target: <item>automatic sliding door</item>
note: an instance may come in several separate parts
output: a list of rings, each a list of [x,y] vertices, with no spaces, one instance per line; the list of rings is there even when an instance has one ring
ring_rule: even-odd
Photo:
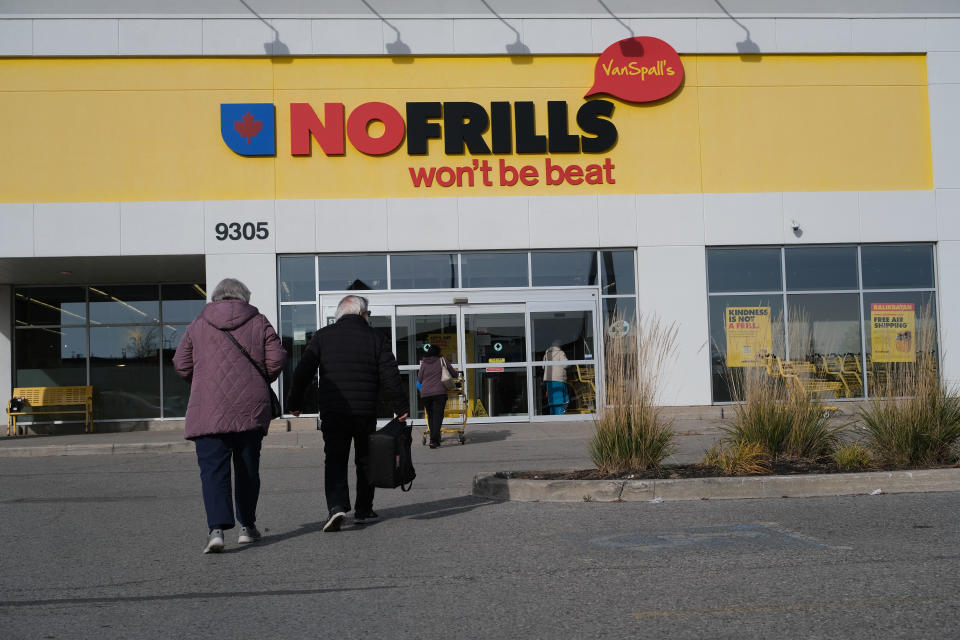
[[[396,307],[396,354],[401,373],[406,385],[412,415],[420,419],[424,419],[424,413],[416,387],[416,378],[420,361],[432,344],[440,347],[441,355],[457,368],[462,360],[459,355],[459,308],[452,306],[433,306],[429,307]]]
[[[553,416],[596,413],[597,385],[596,311],[595,303],[586,303],[545,310],[540,311],[532,309],[530,314],[533,367],[534,413],[539,416]]]
[[[472,415],[476,417],[486,417],[527,416],[529,412],[528,403],[526,348],[526,329],[523,305],[492,305],[488,306],[466,306],[461,308],[463,332],[465,387]]]

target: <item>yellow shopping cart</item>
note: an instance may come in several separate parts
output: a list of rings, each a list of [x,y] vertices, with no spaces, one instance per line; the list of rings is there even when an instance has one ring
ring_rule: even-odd
[[[464,389],[463,378],[459,377],[455,388],[447,392],[447,398],[444,410],[444,423],[441,429],[441,437],[445,434],[456,434],[460,445],[465,444],[465,429],[467,421],[469,404]],[[427,426],[422,436],[422,445],[426,445],[428,441],[429,430]],[[429,417],[425,409],[425,417],[428,423]],[[450,427],[446,421],[451,418]]]

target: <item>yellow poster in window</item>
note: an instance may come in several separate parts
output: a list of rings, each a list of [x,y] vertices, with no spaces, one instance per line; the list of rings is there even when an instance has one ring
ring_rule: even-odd
[[[915,334],[915,303],[871,303],[870,317],[871,321],[871,336],[872,358],[873,362],[916,362]]]
[[[726,307],[725,313],[727,366],[732,367],[747,367],[764,366],[763,360],[772,352],[772,344],[770,314],[770,306],[758,306],[756,307]]]

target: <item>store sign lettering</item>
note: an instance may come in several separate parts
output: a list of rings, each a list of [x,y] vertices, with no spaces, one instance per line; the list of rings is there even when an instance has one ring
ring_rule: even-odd
[[[355,107],[346,119],[344,103],[324,103],[322,120],[309,103],[291,103],[290,108],[291,130],[291,154],[295,156],[312,155],[312,139],[327,156],[345,155],[345,138],[359,152],[374,156],[385,155],[397,151],[406,136],[406,151],[410,156],[429,155],[429,140],[442,140],[445,155],[485,155],[565,153],[603,153],[612,148],[617,142],[617,127],[608,119],[613,115],[614,104],[606,99],[584,102],[577,110],[576,121],[580,131],[571,133],[567,101],[548,101],[546,110],[547,134],[537,134],[537,114],[534,102],[492,102],[489,108],[475,102],[412,102],[405,105],[405,117],[393,106],[380,102],[368,102]],[[368,130],[373,122],[381,123],[382,131],[376,138]],[[490,143],[484,136],[488,131]]]
[[[605,94],[617,97],[627,102],[640,103],[656,101],[670,96],[680,88],[683,80],[683,67],[679,55],[669,44],[657,38],[643,36],[624,39],[607,47],[596,62],[594,84],[586,96]]]
[[[431,148],[442,145],[445,156],[475,156],[463,164],[407,168],[413,188],[557,185],[588,185],[615,184],[614,165],[609,157],[593,162],[565,162],[548,156],[571,154],[605,154],[617,144],[618,132],[612,118],[616,106],[608,99],[590,99],[575,107],[575,114],[566,100],[547,101],[545,108],[530,101],[495,101],[487,104],[465,101],[429,101],[404,103],[403,111],[382,101],[365,102],[348,109],[343,102],[326,102],[318,107],[304,102],[290,103],[290,154],[295,157],[313,156],[315,147],[326,156],[345,156],[348,152],[347,142],[358,152],[371,157],[391,155],[403,147],[410,158],[428,156]],[[665,98],[679,89],[683,80],[683,66],[677,53],[664,41],[649,37],[635,37],[619,41],[608,47],[595,63],[594,83],[586,97],[604,93],[626,102],[644,103]],[[274,104],[221,104],[221,135],[230,149],[242,156],[267,156],[276,154]],[[543,160],[532,163],[485,158],[484,156],[544,155]]]

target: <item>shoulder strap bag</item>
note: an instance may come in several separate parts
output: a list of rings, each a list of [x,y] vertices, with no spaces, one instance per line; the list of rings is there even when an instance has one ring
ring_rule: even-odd
[[[246,350],[227,329],[220,329],[230,339],[253,366],[265,381],[271,400],[271,418],[279,418],[282,414],[282,408],[279,400],[271,385],[266,373],[254,360]]]
[[[441,382],[446,390],[453,390],[456,386],[456,379],[451,374],[447,362],[442,356],[440,359],[441,371]]]

